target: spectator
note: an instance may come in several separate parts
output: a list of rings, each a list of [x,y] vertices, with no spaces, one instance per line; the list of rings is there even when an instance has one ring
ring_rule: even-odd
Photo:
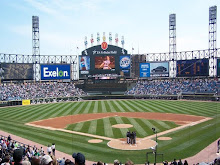
[[[220,147],[220,138],[217,142],[217,153],[219,153]]]
[[[102,165],[104,164],[100,161],[98,161],[96,165]]]
[[[23,151],[23,149],[15,149],[13,155],[14,165],[22,165]]]
[[[114,160],[114,165],[119,165],[120,164],[119,160]]]
[[[55,143],[53,143],[51,147],[53,155],[55,156]]]
[[[186,159],[184,162],[184,165],[188,165],[188,163]]]
[[[124,164],[127,165],[133,165],[135,164],[131,161],[129,160]]]
[[[51,146],[49,144],[47,148],[48,155],[50,155],[52,151]]]
[[[182,161],[181,160],[180,158],[178,164],[179,165],[183,165]]]
[[[3,163],[0,165],[10,165],[10,156],[8,155],[4,157],[6,158],[3,159]]]
[[[65,161],[65,165],[74,165],[74,164],[71,160],[67,159]],[[61,164],[60,163],[60,165],[61,165]]]
[[[40,165],[52,165],[53,163],[53,161],[51,157],[49,156],[51,155],[45,155],[41,158]]]
[[[73,153],[72,157],[75,159],[75,165],[85,165],[85,158],[83,154],[79,153]]]

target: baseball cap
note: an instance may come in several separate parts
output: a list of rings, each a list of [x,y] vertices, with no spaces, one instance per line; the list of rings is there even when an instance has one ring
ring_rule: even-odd
[[[41,163],[40,164],[42,165],[46,165],[53,161],[51,157],[51,156],[48,155],[44,155],[41,159]]]
[[[75,162],[77,162],[79,164],[85,164],[85,156],[83,154],[79,153],[73,153],[72,157],[75,158]]]

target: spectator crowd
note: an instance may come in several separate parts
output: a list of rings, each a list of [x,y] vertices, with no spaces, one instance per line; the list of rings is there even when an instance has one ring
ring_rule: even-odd
[[[87,94],[82,90],[75,87],[74,83],[64,83],[54,82],[42,83],[38,82],[36,83],[11,83],[5,84],[3,82],[0,86],[0,101],[18,100],[27,99],[47,98],[60,97],[68,97],[75,96],[79,95],[79,96]]]
[[[73,153],[72,155],[73,161],[69,159],[65,159],[65,157],[57,159],[55,155],[55,143],[51,144],[53,145],[48,145],[47,150],[45,153],[43,147],[39,148],[39,149],[35,146],[31,146],[12,140],[10,134],[7,138],[2,136],[0,140],[0,165],[85,165],[86,161],[85,156],[81,153]],[[187,159],[182,162],[180,158],[178,162],[175,158],[173,162],[168,163],[168,161],[163,161],[163,165],[188,165]],[[220,158],[218,158],[213,161],[208,163],[203,163],[203,165],[220,165]],[[122,163],[118,160],[114,160],[113,164],[116,165],[122,165]],[[102,163],[101,161],[96,162],[98,163],[93,163],[93,165],[107,165],[106,163]],[[134,163],[130,160],[129,160],[123,165],[134,165]],[[150,164],[151,163],[147,162],[146,165]],[[201,163],[199,163],[195,165],[199,165]]]
[[[206,78],[204,79],[173,79],[153,80],[146,80],[138,81],[134,87],[130,90],[125,93],[128,95],[176,95],[184,93],[188,93],[192,94],[195,93],[201,93],[205,94],[212,93],[216,95],[220,95],[220,81],[219,81],[215,79],[210,79]]]

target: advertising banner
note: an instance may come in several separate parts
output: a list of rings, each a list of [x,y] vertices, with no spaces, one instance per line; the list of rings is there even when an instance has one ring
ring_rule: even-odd
[[[150,77],[150,63],[141,63],[140,66],[140,77]]]
[[[68,79],[72,78],[70,76],[71,74],[70,69],[70,65],[64,64],[66,65],[59,64],[61,65],[41,65],[41,80],[47,80],[64,79]]]
[[[124,74],[124,76],[130,76],[130,69],[131,61],[130,56],[126,55],[128,56],[120,56],[119,62],[120,72],[121,70]]]
[[[90,66],[90,56],[79,56],[79,72],[81,75],[85,74],[89,74]]]
[[[30,105],[30,100],[22,100],[22,105]]]
[[[153,77],[169,77],[169,63],[167,62],[161,62],[159,63],[150,63],[150,76]]]

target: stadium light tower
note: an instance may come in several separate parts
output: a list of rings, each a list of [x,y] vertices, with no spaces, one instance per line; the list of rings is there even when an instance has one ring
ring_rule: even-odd
[[[216,42],[217,34],[216,36],[217,26],[217,6],[213,6],[209,8],[209,75],[214,77],[218,74],[216,73],[217,71],[217,63],[216,65],[217,61],[216,59],[217,55]]]
[[[175,77],[176,75],[176,61],[175,63],[176,55],[176,14],[170,14],[169,17],[169,53],[170,69],[170,77]]]
[[[34,76],[34,80],[38,80],[39,79],[38,76],[40,74],[36,73],[39,72],[39,64],[36,64],[40,62],[40,46],[39,29],[39,17],[37,16],[32,16],[32,49],[33,57],[32,61],[33,59]]]
[[[32,48],[33,52],[33,56],[41,55],[40,54],[40,46],[39,31],[39,17],[37,16],[32,16],[32,42],[33,50]]]

